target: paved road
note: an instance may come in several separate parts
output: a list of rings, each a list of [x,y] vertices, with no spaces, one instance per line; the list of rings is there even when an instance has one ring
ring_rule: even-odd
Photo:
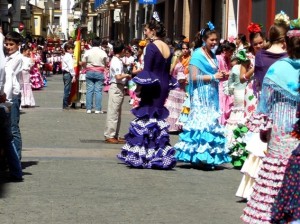
[[[108,145],[103,142],[103,133],[106,115],[100,114],[86,114],[84,109],[65,111],[61,110],[63,90],[61,74],[48,78],[48,87],[34,93],[38,107],[23,110],[21,117],[21,128],[23,140],[23,162],[25,181],[21,183],[0,183],[0,224],[50,224],[143,224],[183,224],[198,223],[202,224],[241,223],[239,217],[245,204],[240,202],[234,195],[242,176],[239,171],[231,169],[223,169],[212,171],[197,169],[185,164],[178,164],[174,170],[170,171],[131,169],[120,163],[115,156],[120,150],[120,145]],[[126,134],[129,122],[133,118],[126,98],[123,109],[122,134]],[[178,136],[170,136],[173,144],[177,141]],[[104,94],[104,110],[107,105],[107,95]]]

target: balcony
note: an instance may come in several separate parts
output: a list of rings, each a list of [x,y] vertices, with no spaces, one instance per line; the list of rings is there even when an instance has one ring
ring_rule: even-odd
[[[28,6],[27,1],[27,0],[20,0],[20,8],[22,12],[24,10],[25,12]]]

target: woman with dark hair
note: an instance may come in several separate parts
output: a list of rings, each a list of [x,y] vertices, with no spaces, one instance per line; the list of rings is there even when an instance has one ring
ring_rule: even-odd
[[[241,33],[239,33],[236,38],[235,41],[236,46],[237,48],[235,49],[239,50],[248,49],[249,45],[247,41],[246,35]]]
[[[174,145],[175,149],[177,150],[176,157],[179,161],[187,162],[193,164],[202,164],[210,168],[214,168],[214,166],[230,162],[231,158],[227,155],[227,151],[225,144],[224,127],[220,125],[219,120],[220,115],[219,110],[219,101],[218,88],[219,80],[223,79],[225,74],[219,71],[217,59],[211,50],[217,45],[217,33],[214,28],[213,24],[210,21],[207,28],[201,30],[194,41],[196,49],[192,55],[189,68],[189,93],[191,105],[190,111],[187,122],[183,125],[183,132],[179,136],[179,142]]]
[[[176,89],[171,90],[165,104],[166,108],[168,109],[170,113],[167,119],[167,123],[168,122],[170,126],[169,128],[169,132],[176,132],[181,131],[182,125],[178,122],[182,108],[182,106],[186,97],[185,89],[187,81],[188,72],[188,68],[189,62],[191,57],[188,43],[181,43],[180,48],[182,52],[175,64],[175,66],[172,72],[172,76],[178,81],[179,85]]]
[[[300,104],[299,91],[300,51],[300,34],[298,30],[290,30],[287,34],[287,50],[289,57],[281,59],[271,65],[267,72],[263,82],[257,113],[263,115],[266,122],[261,123],[261,139],[268,143],[268,150],[265,157],[262,160],[262,164],[257,178],[253,187],[254,191],[252,193],[242,216],[242,220],[247,223],[281,223],[279,222],[272,222],[271,217],[271,211],[276,197],[281,187],[288,160],[291,155],[293,150],[299,145],[300,141],[290,135],[297,120],[296,115],[297,106]],[[287,196],[294,201],[289,205],[299,207],[299,199],[297,202],[297,192],[294,198],[292,194]],[[299,19],[296,24],[299,24]]]
[[[245,135],[246,149],[250,153],[241,171],[245,174],[242,180],[236,195],[240,197],[249,198],[255,178],[257,178],[258,173],[261,162],[261,158],[265,156],[265,152],[267,148],[267,144],[260,140],[259,133],[259,127],[262,117],[256,113],[256,105],[259,104],[261,87],[264,76],[271,65],[276,61],[283,57],[287,57],[286,50],[285,37],[288,25],[283,19],[275,19],[274,23],[269,30],[269,38],[270,44],[267,49],[261,49],[256,51],[255,58],[254,74],[248,82],[247,89],[247,95],[245,100],[247,107],[246,109],[249,115],[246,124],[248,131]],[[253,112],[251,113],[248,108],[253,108]],[[252,98],[253,104],[248,97]],[[257,37],[257,41],[261,38]]]
[[[231,67],[231,57],[233,54],[236,48],[235,44],[231,43],[227,41],[224,41],[218,48],[216,54],[218,55],[216,55],[218,62],[219,69],[223,72],[224,72],[225,76],[224,78],[220,80],[219,85],[219,99],[221,115],[220,120],[221,125],[225,125],[230,115],[231,109],[233,105],[233,100],[232,96],[229,95],[228,90],[228,78],[230,73]]]
[[[165,120],[169,114],[168,110],[164,106],[165,101],[169,93],[171,77],[169,73],[172,56],[168,45],[162,39],[166,36],[166,31],[164,25],[159,19],[158,15],[155,11],[153,17],[145,26],[144,33],[150,41],[146,48],[146,52],[144,58],[144,69],[136,75],[133,80],[137,85],[136,91],[137,95],[141,99],[138,107],[134,108],[132,112],[136,117],[130,124],[129,132],[125,137],[126,143],[122,148],[122,152],[116,156],[131,167],[141,168],[172,169],[176,164],[176,159],[174,158],[175,150],[170,144],[168,129],[168,125]],[[172,85],[176,85],[175,81]]]

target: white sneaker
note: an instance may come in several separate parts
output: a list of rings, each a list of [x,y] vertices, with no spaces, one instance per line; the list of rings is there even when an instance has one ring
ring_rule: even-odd
[[[95,114],[105,114],[107,112],[105,111],[97,111],[96,109]]]
[[[93,112],[91,110],[87,110],[86,112],[87,114],[91,114]]]

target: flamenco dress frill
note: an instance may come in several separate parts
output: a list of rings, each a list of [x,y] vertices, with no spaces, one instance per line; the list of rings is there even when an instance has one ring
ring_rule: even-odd
[[[167,119],[166,120],[169,125],[169,132],[177,132],[181,130],[182,126],[177,122],[180,115],[181,114],[182,106],[186,97],[184,85],[181,85],[181,86],[170,91],[167,100],[166,98],[165,106],[168,110],[169,111],[169,115]],[[173,77],[178,80],[178,73],[182,72],[183,75],[183,69],[184,69],[181,63],[180,62],[176,64],[176,65],[173,72]]]
[[[170,141],[168,131],[169,124],[165,120],[169,114],[168,110],[164,107],[161,108],[148,106],[143,106],[141,102],[139,107],[132,109],[132,112],[137,118],[130,122],[129,133],[125,135],[126,143],[122,148],[121,153],[117,157],[130,166],[138,168],[172,169],[176,164],[176,159],[174,158],[175,150],[170,144],[169,141]],[[145,78],[146,82],[142,85],[153,85],[153,81],[156,81],[151,78]],[[138,79],[142,79],[141,74]]]
[[[131,167],[139,168],[164,169],[171,169],[176,166],[175,149],[170,145],[170,141],[168,131],[169,126],[165,119],[168,117],[169,113],[167,109],[163,106],[166,98],[168,97],[169,88],[176,88],[177,81],[171,78],[168,72],[170,67],[166,66],[165,71],[161,71],[164,65],[159,65],[160,62],[165,64],[166,59],[163,58],[157,47],[150,43],[147,48],[145,60],[150,60],[151,55],[156,55],[156,59],[160,61],[156,63],[157,69],[156,73],[148,70],[156,68],[147,68],[148,62],[145,61],[145,69],[136,76],[133,81],[142,87],[139,96],[141,100],[138,107],[132,109],[132,113],[137,117],[130,123],[129,133],[125,135],[126,143],[122,148],[121,153],[117,155],[119,159]]]
[[[285,224],[289,223],[293,220],[300,220],[300,171],[299,173],[300,167],[300,143],[297,148],[293,153],[288,162],[283,181],[282,186],[280,190],[272,207],[272,216],[271,222],[274,223]]]
[[[230,116],[227,121],[226,126],[227,134],[226,139],[227,137],[227,145],[230,151],[230,155],[232,159],[232,164],[235,168],[240,169],[244,163],[249,153],[245,149],[245,145],[246,145],[243,141],[243,137],[244,133],[248,131],[248,128],[244,126],[246,121],[245,118],[245,105],[244,107],[245,90],[247,83],[240,83],[240,65],[235,65],[232,69],[228,81],[228,91],[233,97],[233,106],[231,110]]]
[[[176,157],[178,161],[186,162],[195,165],[202,164],[211,167],[225,163],[229,163],[232,159],[227,155],[228,151],[225,145],[226,141],[225,134],[225,129],[219,122],[220,114],[218,110],[219,106],[218,95],[218,82],[214,81],[208,83],[204,83],[199,75],[199,81],[191,82],[189,83],[191,102],[191,107],[187,122],[183,125],[183,131],[179,136],[179,142],[175,144],[176,153]]]
[[[300,142],[298,139],[294,138],[290,135],[294,124],[296,123],[296,108],[300,101],[298,92],[292,85],[297,86],[299,76],[300,60],[282,59],[273,64],[268,71],[264,80],[262,92],[257,112],[257,114],[262,114],[267,117],[266,121],[272,121],[272,129],[268,128],[268,125],[262,125],[261,131],[267,133],[270,129],[270,136],[268,142],[268,151],[262,160],[262,164],[258,173],[258,176],[253,187],[253,191],[241,218],[246,223],[264,223],[262,224],[272,223],[271,216],[272,208],[279,191],[280,191],[288,162],[292,152],[296,149]],[[284,74],[289,74],[289,76],[281,76]],[[298,69],[293,69],[290,67],[295,67]]]

